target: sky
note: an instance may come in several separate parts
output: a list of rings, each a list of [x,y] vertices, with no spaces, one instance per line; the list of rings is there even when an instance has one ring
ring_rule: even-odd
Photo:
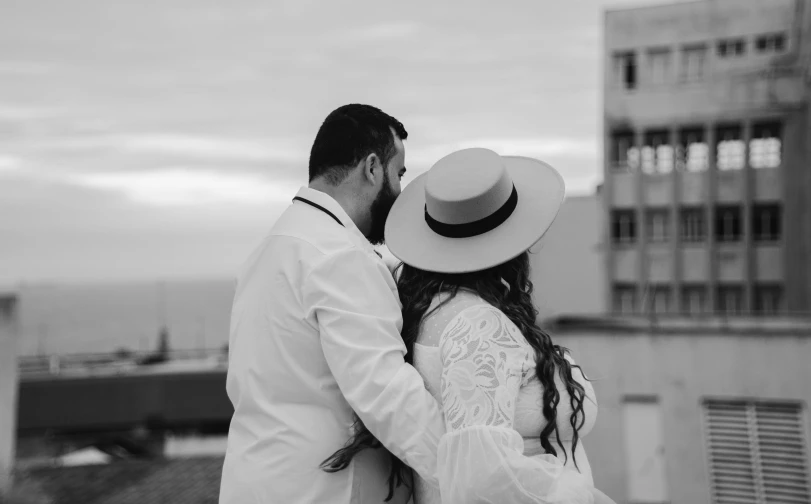
[[[307,179],[307,160],[312,140],[325,115],[342,104],[372,103],[402,121],[410,134],[406,143],[407,182],[445,154],[470,145],[490,148],[504,155],[529,155],[552,163],[564,176],[569,194],[591,193],[601,178],[600,140],[601,30],[604,9],[660,3],[656,0],[492,1],[440,2],[420,0],[397,3],[373,1],[251,0],[4,0],[0,20],[0,286],[48,282],[95,282],[232,276]]]

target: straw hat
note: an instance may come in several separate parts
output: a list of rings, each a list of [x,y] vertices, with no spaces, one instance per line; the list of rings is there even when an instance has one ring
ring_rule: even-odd
[[[551,226],[563,202],[565,191],[563,179],[556,170],[544,162],[526,157],[502,156],[488,149],[472,148],[454,152],[442,158],[427,172],[418,177],[405,188],[392,207],[385,226],[386,244],[393,255],[410,266],[429,271],[449,273],[462,273],[486,269],[513,259],[534,245]]]

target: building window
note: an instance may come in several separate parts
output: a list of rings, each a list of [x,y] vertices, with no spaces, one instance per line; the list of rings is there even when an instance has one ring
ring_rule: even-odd
[[[762,123],[753,125],[753,135],[749,145],[749,159],[750,165],[754,168],[775,168],[781,165],[782,152],[781,127],[780,123]]]
[[[772,34],[766,34],[755,37],[755,47],[758,53],[781,53],[785,51],[786,45],[786,33],[774,33]]]
[[[638,167],[639,157],[638,150],[634,145],[634,136],[632,132],[615,132],[611,138],[611,166],[612,170],[621,172],[634,170]]]
[[[653,504],[670,502],[667,476],[663,430],[663,414],[661,405],[656,397],[637,397],[633,396],[624,398],[622,409],[623,429],[626,460],[626,468],[628,495],[628,502]]]
[[[682,55],[681,78],[682,82],[694,82],[703,80],[704,76],[707,50],[705,45],[697,45],[695,46],[687,46],[682,49]]]
[[[648,312],[658,314],[666,314],[670,312],[671,300],[671,287],[668,285],[651,285],[646,289],[645,306],[645,311]]]
[[[674,152],[672,147],[668,142],[668,133],[665,131],[646,132],[641,154],[641,167],[643,172],[648,173],[669,173],[673,170],[674,160]]]
[[[622,244],[629,244],[635,242],[637,233],[636,226],[636,214],[634,210],[613,210],[612,215],[611,230],[613,243]]]
[[[755,313],[759,315],[775,315],[781,312],[782,290],[781,286],[777,285],[765,285],[761,284],[754,287],[753,305]]]
[[[717,291],[716,306],[717,313],[724,315],[738,315],[742,313],[743,287],[738,285],[724,285],[718,287]]]
[[[745,144],[742,139],[740,126],[718,128],[717,159],[717,168],[720,170],[738,170],[743,168],[745,163]]]
[[[696,315],[704,313],[707,311],[707,306],[706,287],[702,285],[683,285],[681,293],[681,304],[683,312],[692,315]]]
[[[776,503],[802,503],[811,502],[810,482],[808,476],[808,459],[802,405],[792,402],[767,402],[724,400],[706,400],[703,405],[706,442],[713,502],[719,504],[744,502],[757,504]]]
[[[653,49],[648,51],[647,56],[649,68],[649,80],[652,85],[660,85],[668,83],[670,80],[670,67],[671,51],[668,49]]]
[[[686,129],[681,131],[680,136],[678,159],[679,168],[684,171],[697,172],[707,170],[709,166],[709,148],[704,138],[704,133],[702,129]]]
[[[655,243],[667,242],[669,238],[669,213],[668,209],[648,209],[646,212],[646,231],[648,241]]]
[[[733,242],[740,241],[742,236],[741,211],[741,206],[718,206],[715,211],[715,240],[721,242]]]
[[[706,237],[706,233],[705,210],[699,206],[695,208],[682,208],[680,215],[680,233],[681,241],[688,243],[692,243],[703,242]]]
[[[616,284],[613,288],[613,308],[615,313],[622,314],[634,314],[636,307],[636,287],[632,284]]]
[[[637,71],[636,56],[634,52],[620,52],[614,54],[614,61],[615,75],[620,87],[630,90],[636,89],[637,85]]]
[[[746,41],[742,38],[737,38],[733,39],[726,39],[718,41],[717,46],[717,53],[719,57],[724,58],[739,57],[745,55],[746,45]]]
[[[781,237],[781,220],[782,214],[780,204],[772,203],[774,204],[755,204],[752,208],[752,233],[754,241],[759,242],[770,242],[779,240]]]

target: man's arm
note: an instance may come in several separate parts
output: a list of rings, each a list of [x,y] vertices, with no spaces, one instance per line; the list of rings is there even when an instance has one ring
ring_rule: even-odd
[[[437,403],[426,389],[419,373],[404,361],[405,347],[400,336],[401,316],[399,303],[385,276],[390,274],[383,265],[361,250],[352,249],[325,257],[309,272],[304,284],[304,302],[317,321],[325,358],[341,390],[349,404],[375,437],[391,452],[410,466],[425,479],[436,485],[436,462],[438,442],[445,430]]]

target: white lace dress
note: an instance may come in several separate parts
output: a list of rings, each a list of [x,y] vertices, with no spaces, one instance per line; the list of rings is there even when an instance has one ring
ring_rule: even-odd
[[[527,503],[591,503],[593,484],[591,471],[582,440],[595,424],[597,407],[593,389],[577,368],[572,370],[573,376],[585,389],[584,413],[585,421],[579,432],[580,440],[573,456],[571,448],[572,430],[569,420],[572,412],[569,395],[556,373],[556,378],[560,399],[557,409],[557,422],[563,447],[557,445],[554,433],[550,435],[550,443],[556,448],[557,457],[545,453],[538,436],[546,423],[542,411],[542,386],[535,375],[535,352],[518,329],[502,312],[472,293],[463,292],[432,313],[424,322],[414,350],[414,365],[423,377],[427,388],[441,405],[447,430],[439,444],[438,473],[441,489],[436,489],[415,475],[414,504]]]

